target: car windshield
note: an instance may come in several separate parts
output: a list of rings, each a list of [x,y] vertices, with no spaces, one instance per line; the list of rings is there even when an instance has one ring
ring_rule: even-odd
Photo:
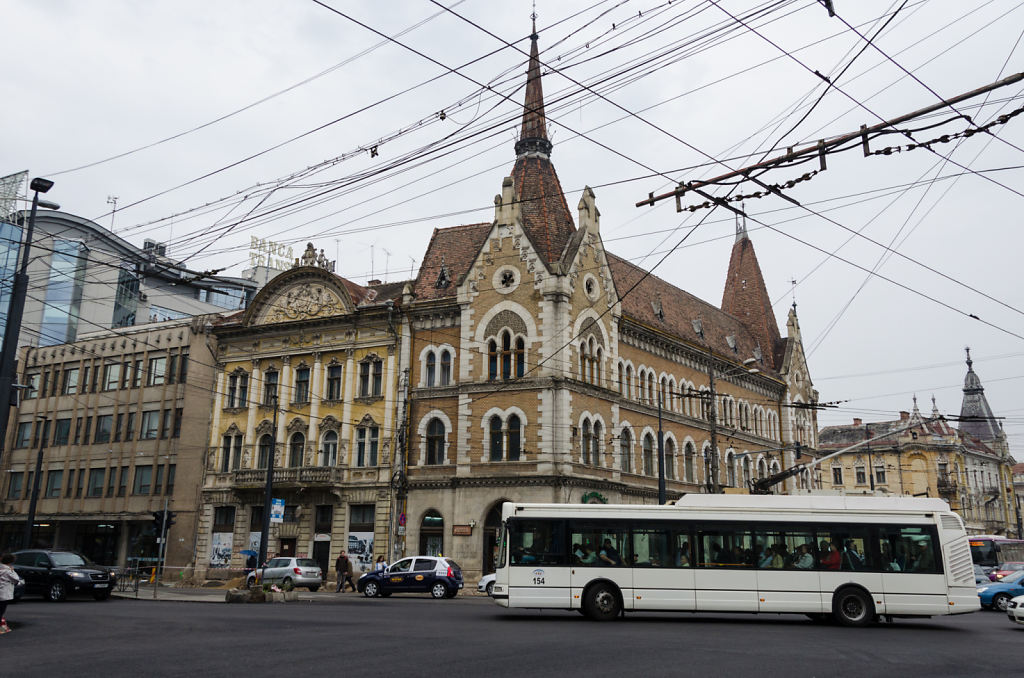
[[[1008,562],[1001,565],[999,569],[1004,570],[1015,571],[1020,570],[1024,570],[1024,563],[1020,562]]]
[[[312,559],[301,558],[296,560],[296,565],[302,567],[318,567],[318,562]]]
[[[447,562],[447,564],[455,570],[461,570],[461,568],[457,562],[449,558],[447,558],[443,559]]]
[[[1018,570],[1000,580],[1000,583],[1014,583],[1020,581],[1024,576],[1024,570]]]
[[[57,553],[51,553],[50,558],[56,567],[81,567],[86,566],[85,560],[76,553],[59,552]]]

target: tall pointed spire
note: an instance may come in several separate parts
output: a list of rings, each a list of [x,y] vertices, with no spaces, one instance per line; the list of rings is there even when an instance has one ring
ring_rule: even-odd
[[[554,269],[554,264],[559,261],[576,229],[559,180],[550,159],[552,144],[547,135],[536,25],[534,16],[524,109],[520,137],[515,145],[516,161],[512,173],[517,198],[520,203],[520,212],[524,229],[550,271]]]
[[[775,353],[781,339],[777,323],[757,259],[752,242],[747,235],[745,227],[741,230],[737,221],[737,238],[732,250],[722,301],[722,310],[738,318],[757,339],[758,343],[762,346],[769,366],[776,369]],[[791,314],[791,319],[795,319],[795,307]]]
[[[552,145],[547,136],[539,55],[538,42],[539,37],[536,31],[536,16],[534,13],[532,27],[530,56],[527,77],[526,93],[520,138],[515,145],[515,151],[517,156],[529,153],[535,153],[550,156]]]
[[[980,379],[973,369],[973,364],[968,347],[966,353],[967,372],[964,383],[959,429],[983,441],[997,440],[1001,434],[1000,428],[988,403]]]

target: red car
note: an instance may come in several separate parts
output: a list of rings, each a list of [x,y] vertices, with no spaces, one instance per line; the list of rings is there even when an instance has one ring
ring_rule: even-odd
[[[997,566],[993,572],[995,576],[994,581],[998,581],[1008,575],[1020,570],[1024,570],[1024,562],[1006,562]]]

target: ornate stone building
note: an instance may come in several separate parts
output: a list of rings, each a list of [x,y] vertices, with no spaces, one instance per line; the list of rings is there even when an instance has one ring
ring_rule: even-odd
[[[738,226],[721,308],[693,296],[605,249],[594,191],[585,188],[573,216],[551,160],[552,144],[547,135],[537,42],[533,34],[523,119],[514,166],[502,184],[491,222],[435,230],[416,279],[405,287],[401,302],[403,318],[402,364],[409,372],[408,443],[396,459],[397,521],[392,555],[442,552],[459,560],[469,576],[490,570],[499,506],[504,501],[656,503],[657,499],[659,409],[669,497],[706,490],[717,467],[722,486],[742,489],[751,478],[780,471],[793,465],[792,442],[815,447],[817,399],[803,352],[795,307],[789,314],[786,337],[781,337],[752,244],[743,225]],[[711,372],[717,409],[717,450],[710,450]],[[782,491],[811,483],[806,475],[777,486]]]
[[[1005,435],[992,412],[968,353],[964,392],[958,428],[953,428],[942,418],[934,400],[930,417],[924,419],[918,409],[915,398],[912,412],[901,412],[899,420],[870,422],[854,419],[853,425],[828,426],[819,431],[819,452],[828,454],[864,440],[882,437],[871,444],[825,462],[821,469],[821,487],[849,493],[895,494],[944,498],[963,519],[969,534],[998,534],[1015,536],[1019,535],[1020,515],[1014,488],[1013,465]]]
[[[264,489],[269,458],[274,458],[273,497],[285,500],[283,523],[272,524],[267,553],[315,558],[326,571],[343,547],[366,570],[375,552],[386,553],[391,515],[390,472],[396,439],[399,372],[398,353],[400,333],[394,309],[402,284],[360,286],[332,273],[333,265],[309,245],[301,260],[266,285],[245,312],[230,316],[215,326],[218,370],[196,541],[196,569],[199,577],[235,577],[248,560],[242,551],[258,551],[264,508]]]

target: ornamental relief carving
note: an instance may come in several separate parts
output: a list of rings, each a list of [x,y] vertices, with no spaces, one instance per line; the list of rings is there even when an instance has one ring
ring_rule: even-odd
[[[285,322],[305,318],[337,315],[345,312],[346,308],[342,301],[336,294],[320,284],[312,283],[306,283],[289,289],[287,293],[274,299],[270,310],[265,317],[268,322]]]

